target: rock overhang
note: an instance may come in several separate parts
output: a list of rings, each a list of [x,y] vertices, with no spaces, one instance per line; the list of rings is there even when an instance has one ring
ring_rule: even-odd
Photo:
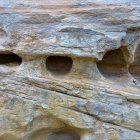
[[[70,7],[78,2],[79,7],[79,1],[75,1],[55,2],[37,2],[35,7],[33,7],[33,12],[30,8],[32,3],[28,1],[18,2],[12,1],[8,1],[9,7],[2,5],[3,9],[1,11],[1,23],[3,28],[7,27],[6,28],[6,35],[5,40],[10,39],[11,42],[5,41],[6,43],[2,42],[3,45],[8,47],[5,48],[13,50],[17,52],[32,55],[47,55],[56,53],[61,55],[64,54],[69,55],[93,57],[93,58],[101,60],[105,52],[112,49],[118,49],[121,45],[121,41],[127,35],[127,30],[134,26],[139,26],[139,21],[140,21],[138,13],[139,9],[139,6],[131,8],[133,7],[130,5],[135,5],[135,1],[126,1],[121,3],[123,7],[119,7],[119,5],[111,5],[112,1],[95,1],[86,2],[82,3],[83,7],[80,9],[77,7]],[[49,7],[44,8],[45,12],[37,10],[42,9],[40,6],[43,4],[43,6],[47,5]],[[25,8],[15,9],[16,4],[18,6],[20,3]],[[54,9],[50,6],[54,6],[57,11],[51,10]],[[119,1],[115,3],[119,3]],[[31,5],[28,7],[27,5]],[[58,7],[55,5],[59,5]],[[67,5],[67,7],[64,6]]]
[[[139,94],[139,44],[139,32],[140,22],[139,11],[140,13],[139,1],[126,0],[124,1],[116,0],[118,1],[107,0],[95,1],[91,0],[85,1],[74,0],[64,1],[49,0],[35,1],[26,0],[18,1],[9,0],[7,1],[1,1],[0,16],[0,54],[9,54],[13,53],[22,58],[22,63],[15,67],[12,67],[0,65],[0,90],[1,102],[3,107],[0,111],[4,122],[0,124],[0,135],[4,140],[10,137],[14,139],[33,139],[46,138],[56,130],[68,129],[80,136],[82,140],[97,139],[111,139],[112,135],[117,139],[132,139],[140,137],[139,110],[140,97]],[[64,74],[53,73],[51,68],[47,69],[46,60],[50,57],[57,57],[62,64],[60,57],[68,57],[73,60],[72,66],[68,72]],[[117,65],[117,69],[113,70],[114,64]],[[105,72],[101,69],[102,65]],[[40,135],[36,136],[37,132]],[[97,64],[101,62],[100,66]],[[10,125],[4,125],[8,123]]]

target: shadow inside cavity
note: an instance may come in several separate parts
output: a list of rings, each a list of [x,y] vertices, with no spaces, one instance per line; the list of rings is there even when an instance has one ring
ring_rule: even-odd
[[[71,58],[70,57],[60,56],[49,56],[46,60],[46,65],[47,69],[51,74],[56,75],[64,75],[70,72],[70,71],[72,67],[73,62]]]
[[[17,55],[13,53],[9,54],[0,54],[0,65],[13,66],[17,66],[21,64],[22,62],[22,58]]]
[[[101,74],[106,78],[113,81],[122,81],[127,79],[128,77],[127,65],[122,51],[120,47],[119,49],[108,51],[104,56],[102,60],[97,63],[97,66]]]

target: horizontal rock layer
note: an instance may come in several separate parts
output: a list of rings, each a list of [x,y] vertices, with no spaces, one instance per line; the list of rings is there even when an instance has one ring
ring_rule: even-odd
[[[65,0],[61,1],[55,0],[6,0],[1,0],[0,3],[0,98],[0,140],[93,140],[140,140],[140,0],[118,0],[114,1],[110,0]]]

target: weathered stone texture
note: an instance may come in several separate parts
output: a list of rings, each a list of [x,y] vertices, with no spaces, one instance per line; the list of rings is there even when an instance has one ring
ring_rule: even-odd
[[[140,140],[140,0],[60,0],[0,0],[0,140]]]

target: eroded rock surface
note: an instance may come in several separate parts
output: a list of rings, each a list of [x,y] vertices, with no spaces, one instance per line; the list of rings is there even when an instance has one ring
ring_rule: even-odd
[[[140,0],[61,0],[0,0],[0,140],[140,140]]]

